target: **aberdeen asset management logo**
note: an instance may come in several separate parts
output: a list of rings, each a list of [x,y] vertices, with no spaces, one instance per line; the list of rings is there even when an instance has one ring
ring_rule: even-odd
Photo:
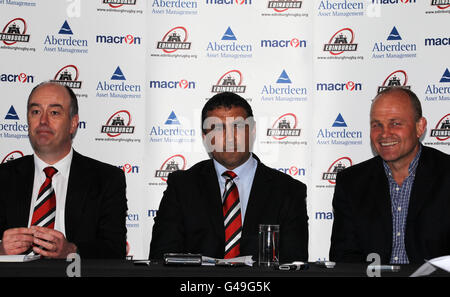
[[[150,142],[160,142],[180,144],[185,143],[190,143],[195,142],[195,129],[190,128],[186,128],[186,125],[182,125],[180,121],[173,110],[171,112],[167,119],[164,123],[164,125],[156,125],[152,127],[149,134],[150,136]]]
[[[317,16],[322,17],[347,17],[364,16],[365,12],[369,12],[369,8],[365,8],[365,3],[361,1],[356,0],[334,1],[324,0],[319,1],[314,1],[319,3],[317,8],[318,12]]]
[[[198,15],[198,4],[199,0],[179,0],[175,1],[171,0],[153,0],[151,6],[151,14],[154,15]]]
[[[425,93],[425,100],[428,101],[449,101],[450,99],[450,86],[448,86],[444,85],[450,83],[450,72],[448,68],[446,68],[441,78],[440,79],[438,84],[431,84],[427,85]]]
[[[78,81],[79,73],[78,68],[74,65],[66,65],[59,70],[52,81],[69,87],[75,89],[80,89],[81,87],[82,82]]]
[[[416,51],[418,46],[414,43],[410,43],[404,42],[396,27],[394,26],[386,39],[387,41],[386,43],[380,42],[375,43],[372,49],[372,58],[378,59],[387,58],[414,58],[417,56]]]
[[[191,42],[187,41],[188,37],[188,33],[186,28],[179,26],[171,29],[163,36],[162,41],[157,42],[157,49],[161,49],[166,53],[172,53],[178,50],[189,50],[191,47]]]
[[[84,39],[75,38],[73,31],[66,19],[61,27],[58,32],[58,36],[52,35],[47,35],[44,41],[44,51],[53,53],[58,52],[68,53],[73,54],[88,54],[88,40]]]
[[[6,45],[12,45],[16,43],[17,42],[29,42],[30,36],[31,35],[26,34],[27,29],[27,25],[25,20],[22,18],[14,18],[5,25],[1,33],[0,34],[0,40]]]
[[[5,122],[0,122],[0,133],[1,131],[0,137],[4,138],[19,139],[28,139],[28,125],[21,122],[19,117],[14,107],[11,105],[9,109],[4,118]]]
[[[208,42],[206,50],[207,54],[206,57],[211,58],[231,58],[235,59],[246,58],[252,58],[252,45],[248,43],[243,43],[238,41],[234,33],[229,26],[219,42]]]
[[[109,81],[104,80],[97,83],[96,92],[97,90],[96,97],[107,98],[135,99],[139,99],[142,98],[141,89],[141,85],[139,84],[128,83],[126,78],[124,74],[119,66],[117,66]]]
[[[215,85],[212,86],[212,88],[211,92],[215,93],[226,92],[241,93],[245,93],[246,87],[245,85],[242,85],[243,81],[243,77],[241,72],[238,70],[230,70],[221,76]]]
[[[362,145],[362,131],[349,129],[344,119],[340,113],[339,113],[332,125],[330,129],[326,128],[324,129],[320,128],[316,136],[318,145]]]
[[[276,101],[299,102],[307,100],[307,87],[302,87],[292,86],[292,82],[286,71],[283,68],[283,70],[276,81],[276,85],[268,84],[270,85],[264,85],[261,92],[262,97],[261,98],[262,101]]]

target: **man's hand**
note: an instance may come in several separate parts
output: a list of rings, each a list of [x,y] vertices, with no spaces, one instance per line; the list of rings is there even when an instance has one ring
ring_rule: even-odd
[[[71,253],[76,253],[77,247],[72,243],[68,241],[62,233],[53,229],[43,227],[33,226],[29,228],[33,231],[34,238],[32,242],[36,245],[32,248],[34,252],[48,258],[66,258]]]
[[[4,231],[2,241],[0,244],[0,255],[16,255],[21,254],[25,252],[32,246],[33,242],[33,231],[28,228],[12,228]]]

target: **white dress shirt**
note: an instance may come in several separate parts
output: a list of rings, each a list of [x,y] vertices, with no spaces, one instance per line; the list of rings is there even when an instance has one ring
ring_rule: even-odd
[[[247,206],[248,205],[249,197],[253,182],[257,166],[257,160],[253,158],[251,153],[249,159],[244,163],[238,167],[232,170],[237,176],[237,177],[233,179],[238,189],[240,202],[241,206],[241,211],[242,225],[244,224],[244,220]],[[223,196],[225,185],[226,180],[221,174],[229,169],[226,168],[215,160],[214,161],[214,165],[219,183],[221,194]]]
[[[65,206],[69,176],[73,153],[72,147],[70,151],[63,159],[52,165],[47,164],[43,161],[34,153],[34,162],[35,168],[33,189],[30,210],[28,226],[30,227],[34,208],[36,202],[39,190],[46,178],[45,174],[43,170],[45,168],[51,166],[57,169],[59,171],[52,177],[52,185],[55,192],[56,200],[56,205],[55,230],[59,231],[65,235]]]

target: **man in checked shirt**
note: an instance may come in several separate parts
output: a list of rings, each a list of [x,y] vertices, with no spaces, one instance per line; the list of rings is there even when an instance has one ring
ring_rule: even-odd
[[[370,113],[370,136],[372,147],[378,156],[343,170],[337,176],[333,200],[334,218],[331,240],[330,259],[339,262],[365,262],[368,254],[379,253],[382,263],[400,264],[423,263],[425,259],[430,259],[450,253],[450,156],[438,150],[422,145],[419,140],[426,130],[426,120],[423,116],[420,101],[412,91],[404,88],[394,87],[380,92],[373,100]]]

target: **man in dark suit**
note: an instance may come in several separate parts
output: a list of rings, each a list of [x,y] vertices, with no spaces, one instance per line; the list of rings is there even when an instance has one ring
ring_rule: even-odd
[[[450,156],[432,148],[424,146],[418,141],[426,129],[426,121],[422,114],[420,102],[416,95],[410,90],[401,88],[390,88],[377,95],[373,101],[370,114],[371,136],[371,143],[378,156],[348,168],[338,173],[333,201],[334,215],[330,253],[330,259],[341,262],[365,262],[368,254],[377,253],[382,263],[404,264],[411,263],[422,263],[427,259],[450,254],[450,169]]]
[[[240,255],[252,255],[254,260],[258,260],[258,224],[280,224],[280,262],[299,260],[308,261],[308,229],[306,205],[306,185],[285,174],[265,166],[251,151],[255,135],[255,126],[252,110],[246,100],[236,94],[225,92],[213,96],[205,105],[202,111],[203,137],[205,145],[212,158],[198,163],[185,171],[177,171],[170,174],[167,181],[167,185],[154,223],[149,258],[154,259],[161,259],[164,253],[176,252],[181,253],[196,253],[216,258],[226,258],[230,249],[233,257]],[[238,206],[233,218],[227,220],[229,210],[225,210],[228,198],[227,193],[233,192],[233,183],[222,173],[231,171],[238,175],[234,179],[239,195]],[[234,217],[236,224],[234,234],[228,233],[229,223]]]
[[[72,253],[79,253],[82,258],[124,258],[126,251],[126,231],[125,220],[127,208],[125,177],[123,171],[115,167],[81,155],[72,149],[72,139],[78,127],[78,109],[77,98],[71,89],[59,84],[46,82],[35,87],[29,97],[27,107],[27,116],[29,128],[29,138],[35,154],[16,159],[0,166],[0,187],[2,191],[0,198],[0,254],[7,255],[27,253],[31,251],[49,258],[65,258]]]

